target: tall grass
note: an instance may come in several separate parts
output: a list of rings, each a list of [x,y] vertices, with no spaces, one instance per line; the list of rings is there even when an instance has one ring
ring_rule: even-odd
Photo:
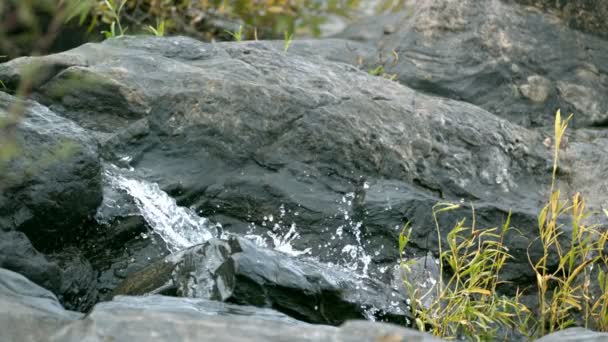
[[[499,275],[510,256],[503,242],[505,235],[510,228],[510,218],[502,226],[486,229],[477,229],[474,215],[469,226],[464,219],[458,222],[448,234],[445,242],[448,248],[444,249],[437,216],[441,213],[458,209],[461,205],[448,203],[439,203],[433,207],[433,215],[439,242],[439,279],[434,289],[435,293],[426,293],[423,297],[415,285],[405,280],[405,287],[411,300],[412,311],[416,314],[416,326],[423,331],[427,331],[444,338],[464,336],[480,340],[492,340],[496,338],[501,327],[511,327],[519,325],[523,316],[529,312],[528,308],[518,302],[518,298],[511,298],[497,294],[496,289],[500,282]],[[412,230],[404,229],[400,237],[400,251],[402,255]],[[422,300],[430,295],[434,297],[430,305],[423,306]],[[409,266],[407,260],[402,260],[401,266],[408,270]]]
[[[526,307],[520,300],[522,293],[518,290],[515,297],[507,297],[499,294],[497,290],[501,270],[512,258],[503,242],[507,232],[514,228],[510,227],[510,214],[501,227],[481,229],[476,226],[474,208],[470,225],[463,219],[454,226],[443,241],[437,217],[442,213],[458,209],[461,205],[449,203],[439,203],[433,207],[433,216],[439,244],[439,279],[433,293],[421,293],[419,288],[404,278],[404,287],[410,297],[418,328],[444,338],[456,338],[464,336],[478,340],[493,340],[506,331],[513,331],[519,335],[532,338],[577,325],[608,332],[608,279],[606,275],[607,261],[604,252],[608,234],[597,226],[585,224],[589,216],[584,198],[577,192],[570,201],[562,198],[562,194],[556,185],[560,146],[571,116],[564,121],[559,110],[555,118],[553,161],[550,189],[547,202],[538,215],[538,237],[529,244],[528,251],[529,264],[536,276],[535,294],[538,298],[538,308]],[[409,263],[403,256],[412,231],[407,223],[399,238],[400,266],[409,271]],[[540,245],[543,254],[539,260],[533,260],[529,252],[533,244]],[[430,305],[423,306],[421,301],[430,295],[434,297]]]
[[[539,327],[541,335],[579,324],[576,317],[582,315],[582,324],[586,327],[605,329],[606,315],[601,312],[605,310],[606,290],[604,267],[606,263],[603,252],[607,237],[606,232],[601,230],[595,225],[586,225],[585,222],[589,215],[584,198],[578,193],[574,194],[571,200],[563,199],[560,190],[555,187],[561,141],[571,116],[563,121],[558,110],[555,121],[554,146],[554,159],[550,195],[547,203],[540,212],[538,219],[539,241],[542,245],[543,255],[541,259],[535,262],[529,259],[536,276],[539,301]],[[591,292],[593,267],[598,267],[597,271],[600,290],[596,298]],[[569,241],[565,241],[567,229],[559,221],[563,218],[568,219],[571,228]],[[547,264],[549,257],[556,257],[559,261],[557,267],[550,269]]]

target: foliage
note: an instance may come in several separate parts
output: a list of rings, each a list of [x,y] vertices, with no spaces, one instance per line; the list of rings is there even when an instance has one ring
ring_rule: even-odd
[[[259,30],[262,38],[277,38],[285,32],[299,32],[316,36],[321,35],[321,26],[329,16],[338,16],[347,17],[352,16],[359,5],[360,0],[263,0],[231,0],[125,0],[125,12],[120,18],[134,27],[149,27],[154,21],[159,20],[165,22],[167,32],[191,35],[202,39],[222,38],[222,34],[228,31],[233,32],[242,24],[244,34]],[[97,27],[101,23],[110,24],[116,20],[104,0],[95,0],[96,5],[91,12],[91,27]]]
[[[438,214],[460,208],[459,204],[439,203],[432,208],[440,247],[439,256],[440,277],[434,289],[435,293],[421,295],[416,285],[405,280],[405,286],[411,299],[412,310],[416,315],[416,326],[421,330],[427,330],[440,337],[451,337],[462,336],[484,340],[492,340],[496,339],[499,328],[519,326],[523,316],[527,316],[529,310],[516,299],[499,295],[496,290],[499,283],[499,274],[510,256],[503,242],[505,235],[509,229],[510,219],[500,228],[477,229],[474,218],[470,226],[466,226],[466,220],[461,220],[447,235],[447,249],[443,251],[440,230],[437,218]],[[399,246],[402,256],[411,232],[404,229],[400,235]],[[433,300],[429,306],[425,307],[420,300],[429,295],[433,296]],[[401,267],[408,268],[407,261],[402,259]]]
[[[321,34],[322,25],[332,16],[351,17],[356,14],[361,0],[39,0],[35,1],[7,0],[0,2],[0,54],[4,53],[9,54],[11,58],[20,55],[42,53],[52,50],[53,42],[80,40],[80,44],[87,41],[124,35],[128,25],[130,34],[149,33],[159,36],[170,34],[186,35],[205,40],[220,39],[234,39],[226,31],[235,32],[242,24],[242,39],[247,35],[268,39],[281,39],[285,32],[317,36]],[[86,29],[81,29],[77,25],[84,25]]]
[[[376,68],[368,70],[368,73],[373,76],[377,76],[381,77],[394,81],[397,76],[397,74],[389,74],[384,71],[384,67],[382,65],[378,65]]]
[[[110,31],[104,30],[102,32],[106,38],[111,38],[124,36],[128,28],[123,28],[121,24],[121,13],[127,0],[104,0],[104,4],[107,8],[107,11],[109,14],[111,22],[110,23]]]
[[[12,0],[2,0],[0,4],[0,54],[7,54],[10,58],[25,54],[29,55],[43,53],[53,49],[56,44],[60,45],[70,40],[84,39],[85,34],[82,29],[72,31],[72,37],[64,37],[60,34],[66,27],[66,22],[71,21],[75,25],[84,24],[94,7],[96,0],[38,0],[34,1]]]
[[[230,35],[230,36],[234,38],[235,41],[239,42],[243,40],[243,27],[244,26],[240,25],[238,30],[233,32],[228,30],[226,30],[224,31]]]
[[[542,209],[538,217],[539,240],[543,250],[543,257],[537,261],[529,261],[536,275],[539,300],[540,331],[541,335],[566,328],[577,324],[577,315],[582,313],[583,325],[587,327],[591,325],[602,330],[608,328],[608,316],[606,316],[608,300],[605,271],[606,261],[603,255],[608,233],[593,225],[588,225],[584,223],[588,215],[584,198],[577,192],[573,197],[571,203],[563,199],[560,190],[554,188],[558,166],[560,144],[570,119],[562,120],[558,110],[555,122],[554,145],[554,159],[551,189],[548,203]],[[565,227],[559,222],[562,217],[568,218],[571,224],[570,241],[564,241]],[[596,268],[599,291],[598,298],[594,298],[592,283],[593,267]],[[557,268],[549,269],[546,260],[555,255],[559,261]]]
[[[418,328],[442,337],[453,338],[464,336],[485,340],[494,340],[500,328],[514,329],[528,338],[536,337],[577,325],[608,332],[608,292],[607,259],[604,254],[608,233],[596,226],[584,224],[588,216],[584,198],[577,192],[573,197],[571,203],[562,199],[560,189],[555,189],[560,147],[570,117],[563,121],[558,110],[555,121],[553,164],[550,193],[547,204],[542,208],[538,216],[538,238],[529,244],[540,243],[543,252],[540,259],[533,261],[528,252],[529,262],[536,276],[536,285],[539,303],[537,315],[531,315],[536,310],[524,306],[520,301],[521,291],[513,299],[498,295],[496,291],[501,270],[511,258],[504,243],[505,234],[510,230],[508,218],[501,228],[479,229],[475,228],[475,213],[470,227],[465,227],[465,220],[459,221],[446,237],[447,248],[444,252],[437,216],[440,213],[457,209],[460,205],[440,202],[432,209],[439,242],[440,277],[431,306],[421,306],[421,299],[429,295],[420,293],[416,286],[404,279],[406,289],[412,301],[412,311],[415,315]],[[411,231],[404,228],[399,238],[400,256],[404,253]],[[408,269],[408,262],[402,258],[400,263],[403,268]],[[549,259],[557,260],[557,266],[550,267]],[[570,227],[563,226],[564,219],[570,222]]]
[[[288,33],[286,30],[284,33],[284,52],[287,52],[293,40],[293,31],[292,33]]]
[[[147,31],[158,37],[161,37],[165,35],[165,28],[166,22],[163,20],[158,20],[156,27],[154,27],[150,25],[146,28]]]

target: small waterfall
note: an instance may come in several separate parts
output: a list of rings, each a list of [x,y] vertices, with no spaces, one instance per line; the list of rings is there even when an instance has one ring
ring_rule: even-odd
[[[159,188],[158,184],[139,179],[133,170],[121,168],[114,165],[105,165],[103,174],[105,187],[104,192],[104,200],[97,213],[97,222],[106,223],[117,216],[141,215],[156,234],[165,242],[172,253],[204,242],[214,237],[226,237],[221,230],[221,223],[213,224],[190,208],[179,206],[173,198]],[[361,222],[356,222],[348,215],[354,198],[354,192],[342,196],[340,209],[336,216],[342,218],[344,223],[335,229],[332,240],[342,240],[346,234],[353,234],[356,243],[344,245],[342,249],[331,252],[341,256],[339,265],[367,277],[371,256],[367,254],[361,234]],[[264,247],[272,248],[283,253],[295,256],[311,255],[311,247],[301,251],[293,247],[292,242],[300,237],[295,223],[287,221],[285,206],[280,205],[277,217],[269,213],[264,219],[261,225],[265,228],[263,234],[257,234],[255,224],[251,223],[251,229],[245,237]],[[298,212],[292,213],[297,216]]]
[[[199,216],[191,209],[177,205],[176,201],[161,189],[157,184],[139,180],[128,174],[129,170],[121,169],[113,165],[107,165],[104,170],[104,182],[110,186],[110,190],[118,189],[124,191],[132,197],[139,212],[152,229],[156,233],[164,240],[171,252],[177,252],[193,245],[202,243],[212,238],[211,228],[208,219]],[[118,209],[118,202],[110,196],[104,195],[104,201],[97,215],[98,221],[107,221],[104,211],[110,209]]]
[[[105,184],[104,199],[96,217],[98,222],[106,223],[117,213],[122,216],[133,215],[141,215],[152,229],[156,233],[163,239],[172,253],[206,241],[217,235],[226,237],[222,234],[214,234],[215,228],[222,225],[212,225],[206,218],[198,216],[194,210],[177,205],[176,201],[161,189],[157,184],[137,179],[131,170],[121,169],[114,165],[105,165],[103,175]],[[303,251],[296,250],[290,243],[299,237],[294,223],[286,233],[282,232],[282,227],[275,225],[272,231],[266,233],[270,237],[272,245],[268,246],[264,238],[258,235],[247,235],[246,237],[253,240],[261,246],[273,248],[286,254],[297,256],[310,253],[310,248]],[[135,203],[135,208],[130,208],[126,200],[120,200],[121,192],[126,192]]]

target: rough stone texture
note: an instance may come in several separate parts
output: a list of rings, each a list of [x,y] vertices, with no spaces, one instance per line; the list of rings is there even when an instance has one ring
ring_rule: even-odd
[[[397,74],[396,80],[421,91],[473,103],[499,116],[526,126],[548,125],[552,123],[556,109],[561,108],[564,113],[573,112],[575,116],[573,123],[577,126],[605,126],[608,122],[608,100],[602,94],[608,93],[608,43],[602,37],[571,29],[564,21],[593,32],[604,34],[608,32],[605,19],[608,5],[605,1],[567,0],[562,1],[520,0],[526,3],[542,3],[559,8],[567,16],[564,20],[550,12],[545,12],[509,1],[493,0],[467,0],[461,1],[439,0],[407,0],[402,11],[394,14],[367,18],[348,27],[339,37],[365,41],[378,47],[379,51],[374,58],[365,58],[365,66],[370,69],[382,64],[387,74]],[[399,55],[397,60],[394,55],[393,50]],[[387,32],[387,26],[395,28]]]
[[[83,315],[65,310],[52,293],[36,285],[21,275],[8,270],[0,268],[0,340],[9,342],[16,341],[46,341],[52,333],[71,321],[78,319]]]
[[[117,297],[114,301],[98,304],[86,318],[81,314],[63,309],[53,294],[32,283],[21,275],[0,268],[0,340],[9,342],[16,341],[154,341],[165,341],[169,340],[192,341],[210,340],[217,341],[387,341],[440,341],[429,335],[386,324],[366,322],[349,322],[339,328],[328,326],[306,324],[269,309],[235,305],[201,299],[179,298],[158,296],[138,297]]]
[[[358,244],[373,258],[372,267],[394,263],[398,231],[394,227],[411,218],[417,235],[425,239],[413,241],[412,247],[435,249],[425,242],[434,226],[425,224],[432,218],[431,207],[439,200],[462,200],[484,207],[484,222],[494,226],[502,224],[510,208],[524,225],[533,221],[549,182],[550,149],[542,144],[544,136],[508,122],[472,105],[422,94],[397,83],[371,76],[357,68],[313,56],[299,57],[296,49],[285,54],[274,42],[206,44],[185,38],[124,37],[99,44],[89,44],[62,54],[34,59],[18,59],[0,66],[0,75],[19,79],[17,67],[34,63],[58,71],[34,88],[34,96],[52,109],[94,131],[108,159],[118,163],[125,158],[145,180],[157,182],[182,204],[224,225],[225,230],[240,233],[286,233],[293,222],[302,237],[292,243],[300,250],[308,248],[323,260],[339,263],[350,258],[344,247]],[[368,186],[387,182],[400,184],[395,196],[414,199],[417,207],[392,212],[390,223],[383,217],[370,216],[366,207]],[[536,229],[520,225],[525,236],[509,238],[512,250],[524,250]],[[455,214],[444,218],[447,231],[459,217]],[[528,265],[524,253],[515,262]],[[264,219],[272,215],[277,219],[272,223]],[[511,277],[532,276],[517,274]]]
[[[349,319],[373,318],[408,325],[408,314],[404,311],[406,307],[405,297],[380,282],[366,278],[360,278],[351,274],[311,260],[298,259],[282,253],[257,246],[253,242],[237,237],[230,237],[227,241],[215,239],[171,256],[132,275],[116,290],[116,294],[141,294],[164,291],[174,286],[176,295],[182,297],[201,298],[262,307],[269,307],[308,322],[338,325]]]
[[[587,202],[588,206],[594,210],[599,210],[608,208],[608,197],[604,194],[608,194],[608,178],[604,176],[608,173],[608,130],[602,129],[578,129],[570,131],[567,138],[568,143],[566,148],[562,150],[562,157],[560,161],[560,166],[564,181],[560,184],[561,188],[571,194],[577,192],[579,192]],[[601,215],[597,218],[599,224],[607,227],[606,216]]]
[[[555,14],[562,18],[569,26],[583,31],[593,33],[604,37],[608,37],[608,25],[606,18],[608,15],[608,3],[603,0],[514,0],[523,4],[532,5]]]
[[[238,305],[216,301],[197,298],[180,298],[156,295],[140,297],[130,296],[117,296],[108,302],[103,302],[96,305],[95,310],[110,311],[120,312],[122,310],[144,309],[148,311],[155,311],[169,313],[196,313],[202,317],[207,316],[221,316],[252,317],[260,320],[271,321],[293,324],[306,324],[279,312],[271,309],[251,306]]]
[[[64,306],[71,310],[85,311],[93,306],[97,299],[97,274],[93,270],[89,262],[74,248],[69,249],[46,256],[35,249],[31,244],[28,238],[22,232],[12,231],[4,232],[0,230],[0,267],[20,274],[37,284],[53,292]]]
[[[97,302],[98,294],[97,273],[93,268],[90,262],[83,256],[82,252],[74,248],[70,248],[51,256],[51,260],[55,261],[61,269],[60,278],[61,276],[61,285],[57,293],[59,299],[66,309],[83,312],[87,311]]]
[[[0,229],[0,267],[21,274],[37,284],[58,294],[61,286],[61,270],[57,264],[51,261],[44,255],[34,248],[24,233],[14,231],[4,232]]]
[[[57,115],[45,107],[33,102],[23,102],[5,93],[0,92],[0,120],[11,120],[12,110],[21,106],[25,109],[21,118],[12,132],[18,153],[0,170],[0,230],[18,230],[25,233],[38,250],[51,249],[67,240],[74,240],[78,235],[78,229],[93,216],[102,198],[100,164],[96,143],[85,130],[72,122]],[[7,134],[9,128],[5,127],[2,134]]]
[[[541,338],[536,340],[536,342],[603,342],[608,341],[608,333],[593,332],[587,329],[581,328],[570,328],[565,330],[556,332],[545,336]]]
[[[348,322],[339,328],[328,326],[306,324],[287,319],[279,314],[270,311],[244,307],[236,307],[227,305],[218,309],[219,316],[214,316],[217,304],[212,304],[212,308],[200,306],[205,302],[189,299],[164,299],[153,303],[149,300],[135,300],[122,296],[116,304],[112,302],[100,304],[84,319],[69,325],[52,336],[50,341],[108,341],[164,341],[168,340],[195,341],[207,340],[232,342],[237,341],[346,341],[360,342],[377,341],[381,342],[398,341],[417,341],[424,342],[441,341],[429,335],[387,324],[366,322]],[[248,317],[253,312],[255,316]],[[151,297],[157,299],[161,297]]]

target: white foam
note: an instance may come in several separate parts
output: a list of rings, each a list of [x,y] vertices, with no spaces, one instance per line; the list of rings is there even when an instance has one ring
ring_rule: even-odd
[[[115,166],[111,165],[105,168],[104,173],[105,180],[114,188],[124,190],[133,198],[140,213],[149,225],[166,243],[172,253],[206,241],[213,237],[207,219],[199,216],[191,209],[177,205],[176,201],[166,193],[156,184],[125,176],[126,170],[120,169]]]

